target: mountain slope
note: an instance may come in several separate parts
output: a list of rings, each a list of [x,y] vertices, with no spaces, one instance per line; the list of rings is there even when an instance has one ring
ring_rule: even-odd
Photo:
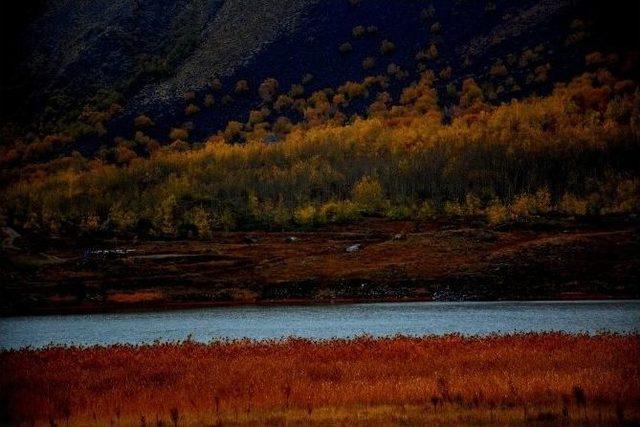
[[[188,126],[193,143],[223,128],[229,120],[248,121],[249,111],[264,104],[256,92],[261,81],[272,76],[278,80],[281,94],[306,76],[305,96],[325,87],[336,88],[344,82],[392,72],[389,91],[394,98],[425,69],[432,69],[440,77],[436,84],[442,105],[457,103],[455,92],[465,78],[474,77],[495,103],[535,93],[547,94],[556,81],[565,81],[584,69],[584,54],[603,47],[616,49],[633,42],[633,18],[637,5],[609,7],[592,0],[457,1],[231,0],[91,1],[58,0],[44,3],[29,13],[20,35],[6,46],[4,51],[22,51],[24,55],[3,78],[3,123],[42,123],[31,131],[58,132],[80,117],[84,103],[99,111],[115,101],[125,108],[109,125],[107,134],[83,136],[80,150],[87,153],[117,136],[131,139],[133,117],[147,113],[158,125],[148,133],[164,143],[170,128]],[[200,114],[185,116],[184,95],[195,90],[194,104],[200,108]],[[371,92],[368,101],[350,105],[349,113],[363,113],[376,94]],[[234,89],[237,80],[248,80],[249,93],[237,94]],[[206,94],[215,96],[212,108],[201,108]],[[221,79],[222,89],[213,93],[210,85],[214,78]],[[417,57],[435,45],[438,55]],[[381,52],[384,39],[394,44],[388,52]],[[616,22],[620,34],[612,34],[610,21]],[[339,47],[348,43],[350,50],[340,53]],[[353,35],[359,25],[365,30],[363,34]],[[298,121],[301,116],[291,113],[290,118]]]

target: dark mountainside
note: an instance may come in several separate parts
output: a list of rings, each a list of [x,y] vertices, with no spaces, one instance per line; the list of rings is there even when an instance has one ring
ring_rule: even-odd
[[[564,1],[459,1],[235,0],[206,0],[114,1],[103,0],[90,2],[62,1],[41,2],[18,15],[3,13],[6,33],[5,57],[17,58],[13,68],[3,70],[2,113],[5,137],[11,135],[9,123],[17,122],[19,130],[49,132],[72,128],[81,144],[72,147],[87,154],[116,137],[132,138],[132,118],[145,113],[158,124],[148,134],[164,143],[171,127],[192,127],[190,142],[197,142],[223,128],[229,120],[248,121],[248,111],[263,104],[257,93],[258,84],[270,76],[277,79],[282,92],[305,79],[305,93],[388,72],[388,64],[397,64],[405,74],[391,80],[389,92],[394,97],[426,67],[439,73],[451,66],[451,79],[436,84],[442,106],[457,102],[447,91],[447,83],[459,85],[468,76],[496,89],[494,103],[536,93],[547,94],[555,82],[568,80],[584,68],[584,54],[599,48],[632,44],[638,39],[632,33],[635,5],[617,5],[613,9],[597,1],[584,0]],[[107,124],[107,133],[99,136],[78,128],[75,122],[86,102],[99,110],[116,101],[125,109]],[[504,61],[510,53],[518,57],[528,49],[534,50],[531,66],[516,68],[507,76],[492,68],[498,59]],[[185,94],[195,90],[194,102],[202,111],[190,117],[185,116]],[[415,54],[434,43],[439,47],[436,59],[417,58]],[[530,83],[532,69],[549,64],[545,77]],[[247,79],[250,92],[238,95],[234,90],[237,80]],[[363,101],[348,106],[351,113],[364,113],[367,104]],[[214,106],[201,108],[206,94],[214,94]],[[381,53],[382,40],[392,41],[396,48]],[[375,66],[365,70],[362,64],[366,57],[375,57]],[[219,78],[223,87],[217,91],[210,86],[214,78]],[[365,26],[363,35],[352,34],[357,26]],[[340,52],[343,43],[350,43],[350,51]],[[288,115],[294,120],[299,118],[294,111]]]

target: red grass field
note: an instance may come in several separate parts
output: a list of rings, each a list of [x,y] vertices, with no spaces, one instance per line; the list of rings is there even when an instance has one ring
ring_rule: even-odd
[[[587,423],[615,425],[640,422],[640,335],[604,335],[590,336],[553,333],[469,338],[454,335],[441,337],[338,340],[314,342],[294,339],[278,342],[225,342],[206,345],[190,342],[144,346],[122,346],[83,348],[53,348],[5,352],[0,354],[3,423],[15,425],[131,425],[140,426],[266,424],[310,425],[468,424],[473,423],[521,424],[527,422],[547,424]]]

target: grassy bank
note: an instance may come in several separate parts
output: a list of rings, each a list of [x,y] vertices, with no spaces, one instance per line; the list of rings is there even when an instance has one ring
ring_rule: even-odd
[[[52,313],[181,308],[225,305],[291,303],[319,304],[360,301],[452,300],[507,300],[640,298],[640,248],[638,244],[638,220],[627,216],[585,220],[556,217],[541,217],[526,223],[514,223],[507,227],[492,227],[468,221],[399,221],[371,219],[348,225],[332,225],[311,231],[218,233],[209,240],[58,239],[38,240],[37,236],[26,236],[15,243],[21,249],[8,252],[4,262],[0,259],[0,270],[4,270],[5,283],[0,288],[0,314]]]
[[[0,353],[3,423],[47,425],[152,425],[317,424],[332,425],[337,423],[371,425],[418,423],[486,423],[517,424],[525,422],[615,424],[640,420],[637,404],[640,398],[640,338],[636,335],[624,336],[603,334],[595,336],[555,334],[524,334],[480,338],[444,337],[337,340],[316,342],[292,339],[278,342],[223,342],[206,345],[193,343],[83,348],[51,348]]]

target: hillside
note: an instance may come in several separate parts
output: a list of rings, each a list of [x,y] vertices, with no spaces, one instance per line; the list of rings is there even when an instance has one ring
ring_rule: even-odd
[[[114,137],[133,138],[133,118],[144,113],[156,123],[147,133],[161,143],[170,142],[169,129],[182,127],[190,129],[189,142],[198,142],[235,120],[244,123],[249,120],[249,111],[265,105],[272,111],[267,120],[273,122],[281,114],[295,121],[302,119],[301,111],[274,112],[273,101],[265,103],[258,94],[258,87],[267,77],[278,80],[278,93],[293,92],[295,97],[307,97],[315,90],[338,87],[348,81],[360,81],[368,76],[389,75],[387,92],[396,100],[402,88],[419,78],[419,73],[427,69],[435,71],[441,106],[455,105],[462,81],[473,76],[494,103],[535,93],[547,94],[555,82],[564,81],[584,70],[584,54],[603,49],[615,54],[633,46],[635,5],[619,5],[612,9],[592,0],[560,1],[409,1],[227,0],[99,1],[83,2],[58,0],[39,4],[26,12],[26,23],[6,43],[4,50],[19,58],[2,75],[4,138],[15,138],[15,128],[45,134],[62,133],[77,141],[72,148],[91,155],[100,145],[109,145]],[[350,104],[344,113],[364,113],[377,94],[371,90],[367,100]],[[185,114],[186,104],[194,104],[201,111]],[[247,81],[247,91],[235,89],[239,80]]]
[[[59,0],[40,4],[7,28],[18,29],[8,43],[18,59],[2,89],[12,105],[2,115],[4,144],[0,148],[0,224],[3,228],[0,268],[10,283],[1,288],[5,311],[110,309],[134,300],[135,307],[275,301],[439,299],[509,299],[583,297],[637,297],[638,216],[640,205],[640,96],[638,87],[637,4],[608,7],[597,1],[267,1],[76,2]]]

